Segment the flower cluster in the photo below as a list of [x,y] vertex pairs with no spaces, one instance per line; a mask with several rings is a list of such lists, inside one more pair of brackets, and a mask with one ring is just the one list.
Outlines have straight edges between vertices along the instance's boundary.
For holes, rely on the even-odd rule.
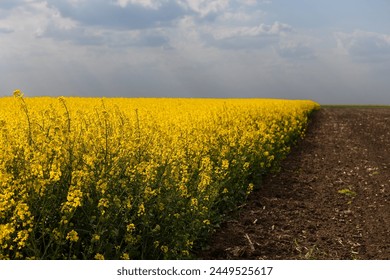
[[310,113],[320,107],[317,103],[310,101],[259,99],[148,99],[115,98],[109,99],[87,98],[26,98],[20,90],[15,90],[13,98],[1,98],[0,119],[0,259],[167,259],[190,258],[195,245],[204,240],[226,211],[233,209],[246,198],[258,183],[255,179],[278,168],[278,164],[288,153],[296,140],[303,137]]

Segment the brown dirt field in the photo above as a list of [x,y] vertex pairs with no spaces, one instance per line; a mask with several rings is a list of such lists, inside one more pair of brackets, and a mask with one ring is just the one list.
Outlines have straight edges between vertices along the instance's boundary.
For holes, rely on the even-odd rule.
[[323,108],[312,116],[306,135],[283,162],[280,173],[268,175],[263,182],[251,195],[239,211],[230,217],[211,238],[207,249],[197,253],[198,259],[330,259],[334,260],[349,259],[390,259],[390,108]]

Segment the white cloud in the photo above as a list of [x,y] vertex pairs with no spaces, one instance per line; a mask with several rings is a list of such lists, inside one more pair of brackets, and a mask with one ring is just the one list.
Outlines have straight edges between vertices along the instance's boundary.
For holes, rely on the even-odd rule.
[[225,49],[260,49],[278,43],[282,35],[293,32],[292,27],[286,24],[275,22],[272,25],[262,24],[255,26],[243,26],[239,27],[221,26],[216,26],[204,27],[203,29],[205,41],[209,44],[218,48]]
[[2,10],[6,10],[6,11],[18,6],[24,3],[26,1],[22,0],[2,0],[0,3],[0,11]]
[[[1,40],[5,52],[15,53],[17,49],[24,49],[23,52],[27,52],[31,45],[39,44],[39,40],[43,40],[49,38],[54,45],[65,41],[80,46],[104,46],[117,48],[136,47],[169,47],[169,39],[165,34],[164,30],[160,28],[146,28],[146,26],[142,26],[143,33],[138,29],[131,28],[127,29],[119,28],[102,27],[86,24],[82,21],[78,20],[77,16],[66,16],[66,13],[61,13],[62,6],[56,6],[52,1],[50,6],[47,2],[37,1],[33,1],[30,3],[24,4],[9,10],[6,17],[0,20],[0,33],[8,35]],[[80,0],[71,2],[73,6],[69,8],[77,10],[78,5],[84,5],[88,3]],[[18,48],[6,47],[6,46],[16,42],[24,42],[18,44]],[[13,33],[11,38],[7,33]],[[116,9],[123,9],[119,7]]]
[[[345,30],[351,26],[328,26],[326,30],[320,26],[313,16],[298,18],[290,13],[290,9],[276,1],[258,0],[95,0],[2,0],[0,6],[0,93],[10,93],[15,88],[22,88],[29,95],[60,95],[75,94],[79,95],[192,96],[234,96],[305,97],[324,92],[323,101],[338,97],[340,91],[350,92],[350,97],[358,95],[364,97],[367,89],[374,89],[384,99],[388,96],[389,80],[383,70],[390,60],[390,39],[384,26],[376,32],[357,31],[333,33],[334,28]],[[334,37],[338,43],[338,53],[334,51]],[[305,7],[295,3],[304,16]],[[376,30],[368,26],[366,30]]]
[[166,2],[167,1],[163,1],[159,0],[160,1],[152,0],[117,0],[117,4],[122,7],[122,8],[127,7],[128,4],[139,5],[146,8],[157,9],[162,6],[162,2]]
[[299,60],[303,60],[315,58],[315,54],[313,48],[303,43],[296,41],[288,41],[286,42],[281,42],[278,47],[275,47],[276,52],[283,58]]
[[251,27],[228,28],[227,29],[223,28],[214,33],[214,38],[218,40],[235,37],[254,37],[266,35],[279,35],[279,34],[292,31],[292,27],[286,24],[276,22],[271,25],[261,24],[257,26]]
[[76,22],[70,19],[61,17],[58,11],[54,8],[48,6],[47,2],[35,1],[26,1],[25,4],[10,10],[4,18],[0,22],[0,27],[13,31],[19,35],[30,37],[33,35],[40,35],[43,33],[47,26],[55,26],[58,28],[67,30],[76,27]]
[[252,6],[257,4],[257,0],[243,0],[242,2],[246,5]]
[[7,25],[2,25],[4,26],[0,26],[0,34],[3,33],[11,33],[15,31],[11,28],[11,27]]
[[78,2],[73,5],[66,0],[58,0],[49,2],[51,6],[56,8],[60,12],[63,17],[70,18],[80,23],[81,25],[114,30],[125,29],[134,29],[151,28],[165,26],[170,26],[173,22],[187,13],[182,6],[173,0],[165,0],[161,1],[149,0],[115,0],[108,1],[104,0],[84,1]]
[[223,11],[229,7],[229,0],[178,0],[178,3],[187,8],[197,13],[202,17],[204,17],[208,15],[213,13],[217,13]]
[[252,6],[253,6],[257,4],[269,4],[272,2],[269,0],[242,0],[239,2],[243,2],[245,5]]
[[227,23],[228,22],[235,22],[233,23],[242,22],[246,22],[251,20],[252,19],[252,15],[242,11],[237,11],[239,12],[227,12],[223,14],[219,17],[219,20]]
[[[9,23],[5,24],[0,19],[0,32],[4,33],[12,31],[20,25],[25,25],[28,30],[27,34],[33,34],[40,38],[49,37],[55,40],[73,42],[80,45],[139,46],[143,46],[140,42],[148,43],[152,45],[169,47],[168,41],[177,37],[175,33],[182,19],[191,18],[197,26],[192,32],[203,38],[211,36],[212,40],[220,41],[225,40],[230,41],[236,38],[253,38],[257,36],[276,35],[282,32],[289,32],[290,26],[276,22],[270,25],[258,24],[265,15],[263,11],[252,7],[246,10],[245,5],[256,3],[251,1],[241,4],[238,8],[231,6],[238,4],[225,0],[165,0],[161,1],[151,0],[117,0],[109,1],[97,0],[93,1],[83,0],[56,0],[51,2],[41,1],[33,1],[27,4],[17,6],[10,14],[14,14],[19,20],[9,17]],[[145,30],[136,37],[132,31]],[[203,21],[202,20],[210,15],[214,16]]]
[[337,42],[337,46],[339,51],[352,57],[354,60],[364,62],[388,62],[390,58],[390,35],[378,33],[356,30],[351,33],[345,33],[339,32],[334,34]]
[[68,0],[69,3],[74,7],[80,6],[80,4],[84,3],[89,0]]

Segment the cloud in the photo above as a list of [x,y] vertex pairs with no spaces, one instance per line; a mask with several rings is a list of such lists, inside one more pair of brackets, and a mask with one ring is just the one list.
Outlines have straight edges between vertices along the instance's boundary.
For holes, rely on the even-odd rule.
[[358,62],[374,62],[372,63],[381,62],[388,62],[390,58],[390,35],[378,33],[356,30],[351,33],[345,33],[339,32],[334,34],[337,42],[338,49],[342,52],[350,56],[354,60]]
[[293,41],[288,41],[290,42],[280,43],[278,47],[275,48],[276,52],[282,57],[288,59],[295,59],[304,60],[311,59],[315,58],[315,53],[313,49],[307,45],[304,44],[299,42]]
[[[228,49],[261,48],[277,41],[278,34],[292,30],[288,25],[276,22],[270,25],[258,23],[265,14],[257,7],[264,1],[247,1],[243,3],[239,1],[217,0],[208,1],[202,0],[113,0],[109,1],[101,0],[68,0],[32,1],[7,1],[10,12],[8,16],[8,25],[0,25],[0,33],[7,33],[17,29],[19,33],[32,34],[37,38],[50,38],[55,41],[65,41],[80,45],[90,46],[133,47],[163,47],[167,49],[175,48],[170,42],[178,42],[176,33],[180,31],[182,19],[190,18],[196,26],[192,32],[197,34],[201,44]],[[12,3],[16,3],[11,10]],[[12,30],[8,27],[12,25]]]
[[191,10],[196,13],[201,17],[205,17],[210,15],[211,14],[216,14],[221,12],[225,10],[229,7],[229,0],[178,0],[179,4],[187,9]]
[[61,17],[57,10],[49,7],[45,1],[25,1],[17,6],[9,10],[4,17],[0,19],[0,27],[5,31],[13,31],[15,34],[25,38],[25,40],[35,35],[40,35],[48,25],[54,25],[62,29],[68,29],[76,26],[75,22],[69,19]]
[[292,28],[289,25],[277,22],[276,22],[271,25],[261,24],[257,26],[251,27],[245,27],[222,29],[214,33],[214,38],[217,40],[221,40],[229,38],[238,37],[250,37],[267,36],[271,36],[278,35],[285,32],[291,32]]
[[176,33],[185,33],[180,30],[183,19],[191,19],[196,26],[191,32],[196,33],[201,45],[206,45],[224,49],[257,49],[278,42],[278,36],[292,31],[292,27],[286,24],[275,21],[273,24],[258,24],[259,20],[264,16],[264,12],[253,6],[261,3],[250,1],[240,5],[238,1],[216,0],[211,1],[197,0],[167,0],[163,1],[145,0],[123,0],[109,1],[97,0],[93,1],[81,0],[57,0],[45,5],[46,9],[45,14],[51,14],[43,25],[35,30],[35,34],[40,38],[51,38],[55,40],[72,42],[78,45],[102,45],[114,47],[163,47],[167,49],[176,48],[171,42],[178,42]]
[[248,6],[255,6],[265,4],[269,4],[273,1],[267,0],[236,0],[236,2],[241,3]]
[[134,46],[147,47],[164,47],[168,49],[170,49],[171,48],[170,43],[170,39],[166,36],[162,34],[161,34],[157,31],[151,31],[147,33],[149,34],[143,34],[143,36],[139,36],[139,39],[135,42]]
[[0,11],[3,10],[9,10],[19,6],[20,5],[26,1],[23,0],[2,0],[0,4]]
[[[330,11],[339,3],[328,4],[333,8],[321,9],[305,0],[288,4],[281,1],[253,0],[53,0],[2,0],[0,6],[0,65],[1,93],[10,93],[15,88],[21,88],[29,95],[65,95],[69,94],[95,96],[207,96],[211,97],[234,96],[297,98],[317,98],[323,101],[341,100],[340,92],[345,92],[343,101],[354,100],[357,95],[369,99],[374,95],[383,99],[388,98],[389,80],[386,76],[390,59],[390,38],[386,35],[389,19],[382,15],[382,26],[373,19],[370,26],[347,17],[345,21],[339,20],[329,25],[330,19],[337,17]],[[361,31],[333,33],[333,30],[349,30],[356,26],[373,32]],[[340,11],[333,11],[339,15],[345,12],[347,4],[343,4]],[[335,52],[335,39],[339,45]],[[359,15],[368,11],[360,10]]]
[[230,27],[226,27],[212,28],[208,30],[208,34],[206,36],[211,45],[221,48],[230,49],[255,49],[264,47],[278,42],[279,38],[282,34],[289,33],[293,31],[292,27],[286,24],[278,22],[274,22],[272,25],[262,24],[256,26]]
[[15,31],[11,28],[6,26],[4,27],[2,27],[0,25],[0,35],[1,33],[5,34],[9,33],[13,33]]
[[70,28],[64,28],[54,22],[48,25],[38,33],[35,33],[37,37],[42,39],[46,38],[58,41],[65,41],[81,46],[103,46],[116,49],[121,48],[137,47],[141,48],[146,47],[161,47],[170,48],[170,39],[165,33],[163,29],[157,29],[129,30],[110,30],[98,29],[77,25]]
[[116,2],[103,0],[87,1],[78,1],[74,3],[64,0],[50,1],[51,6],[59,11],[62,16],[76,21],[83,25],[92,26],[108,29],[120,29],[122,30],[150,28],[171,25],[172,21],[181,17],[184,13],[183,7],[175,1],[118,1]]
[[127,6],[128,4],[139,5],[146,8],[154,9],[158,9],[161,5],[163,1],[149,0],[117,0],[117,4],[121,7],[123,8]]
[[[39,40],[50,39],[53,45],[64,42],[68,42],[80,46],[104,46],[116,48],[137,47],[162,47],[169,48],[169,39],[162,28],[158,27],[137,29],[125,29],[121,28],[113,29],[109,27],[105,28],[82,23],[73,18],[63,16],[58,8],[53,5],[55,1],[50,3],[39,1],[30,1],[22,4],[9,10],[6,17],[0,20],[0,34],[5,34],[2,39],[3,52],[13,53],[18,52],[12,48],[7,48],[6,45],[15,45],[16,42],[23,42],[23,44],[17,44],[19,49],[23,49],[22,52],[34,51],[34,45],[44,44]],[[73,0],[66,3],[76,9],[79,6],[86,4],[86,0]],[[42,51],[50,46],[46,40],[45,45],[41,47]],[[118,6],[117,9],[123,9]],[[7,36],[12,34],[12,37]]]

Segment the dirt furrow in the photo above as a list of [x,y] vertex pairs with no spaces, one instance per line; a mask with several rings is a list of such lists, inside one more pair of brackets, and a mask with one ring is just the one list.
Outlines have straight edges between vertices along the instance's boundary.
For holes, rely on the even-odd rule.
[[246,204],[214,234],[207,249],[198,253],[199,258],[206,259],[390,259],[390,204],[389,200],[390,180],[390,109],[368,108],[323,108],[313,116],[305,138],[297,146],[282,164],[281,172],[267,176],[259,187],[249,198]]

